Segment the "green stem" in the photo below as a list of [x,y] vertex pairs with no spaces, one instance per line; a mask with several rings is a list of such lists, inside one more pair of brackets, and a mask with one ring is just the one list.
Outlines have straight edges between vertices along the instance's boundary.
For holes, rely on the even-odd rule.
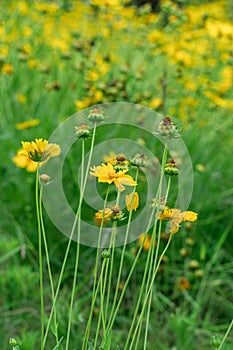
[[[78,208],[76,212],[75,218],[71,231],[66,250],[59,278],[57,285],[54,301],[49,317],[44,338],[43,346],[43,350],[45,345],[48,334],[49,329],[55,306],[58,296],[59,291],[63,276],[70,248],[74,233],[82,203],[82,199],[81,201],[80,199]],[[92,140],[90,149],[89,156],[86,173],[83,185],[83,190],[80,194],[80,196],[83,200],[84,190],[85,192],[86,183],[88,178],[89,170],[93,152],[96,129],[96,123],[94,123],[93,129]]]
[[[166,252],[169,246],[173,235],[171,234],[170,233],[169,239],[160,257],[157,265],[152,277],[149,289],[145,296],[144,302],[142,306],[142,308],[137,325],[135,329],[134,334],[132,338],[131,343],[129,350],[132,350],[133,345],[137,332],[138,329],[142,320],[146,306],[147,306],[148,300],[153,287],[154,282],[157,275],[158,269],[162,260],[162,259]],[[126,350],[126,348],[124,349]]]
[[[81,208],[82,196],[80,196],[79,203],[80,211],[79,209],[79,213],[75,214],[78,215],[78,230],[77,235],[76,250],[76,254],[75,265],[73,283],[71,296],[69,312],[68,326],[67,331],[67,337],[65,350],[69,350],[69,342],[71,329],[72,319],[73,305],[74,303],[75,291],[77,279],[78,268],[80,251],[80,247],[79,240],[80,242],[81,224]],[[82,139],[82,147],[81,168],[80,189],[80,193],[83,193],[83,187],[82,189],[84,178],[84,165],[85,145],[85,141],[86,140]]]
[[39,263],[39,270],[40,290],[40,304],[41,324],[41,350],[43,350],[43,345],[45,322],[44,317],[45,319],[44,308],[44,302],[43,281],[43,276],[42,255],[42,241],[41,222],[40,218],[39,201],[39,165],[38,163],[38,168],[36,174],[36,188],[35,192],[37,221],[38,229],[38,243]]
[[[133,207],[133,201],[132,201],[130,210],[129,215],[126,232],[122,251],[118,275],[114,298],[113,302],[109,319],[111,320],[116,305],[118,294],[121,277],[123,267],[123,263],[125,254],[126,247],[129,233],[130,225],[132,217]],[[135,182],[139,181],[138,180],[139,169],[137,166],[137,169],[135,177]],[[136,187],[136,185],[133,190],[133,193],[135,193]]]
[[[158,189],[156,195],[155,202],[155,206],[157,201],[156,213],[153,228],[152,236],[150,244],[149,251],[147,256],[145,269],[142,282],[141,285],[137,302],[134,312],[133,320],[132,320],[129,332],[128,333],[125,345],[125,349],[127,349],[129,343],[131,338],[131,336],[137,316],[143,295],[145,295],[144,290],[145,283],[147,277],[147,285],[148,285],[152,271],[153,257],[154,243],[156,240],[156,230],[158,217],[160,209],[160,203],[162,195],[162,187],[164,175],[164,169],[167,159],[167,144],[165,144],[162,160],[161,170]],[[158,241],[156,251],[158,255],[158,253],[159,243]],[[147,286],[146,289],[147,291]],[[142,318],[141,321],[142,323]]]
[[218,350],[222,350],[221,349],[225,341],[231,330],[233,326],[233,319],[232,319],[230,324],[223,338],[219,347],[218,346]]
[[[41,225],[43,239],[46,257],[46,259],[48,271],[49,278],[51,291],[52,295],[52,301],[54,304],[54,288],[52,275],[51,270],[50,260],[49,255],[47,242],[46,235],[45,231],[43,218],[42,203],[42,199],[43,187],[44,185],[41,186],[39,205],[39,210]],[[57,326],[58,328],[57,319],[56,307],[54,310],[54,329],[56,342],[56,346],[59,342]]]
[[85,332],[83,341],[82,350],[85,349],[85,348],[87,344],[90,332],[91,327],[92,317],[96,296],[97,295],[96,292],[98,287],[99,289],[97,282],[97,277],[99,260],[100,252],[100,245],[101,237],[104,221],[104,212],[106,208],[108,195],[109,195],[110,188],[110,184],[107,189],[104,202],[103,213],[100,227],[99,232],[97,247],[96,258],[94,270],[94,280],[92,292],[92,303],[93,307],[91,307],[91,308],[88,321]]

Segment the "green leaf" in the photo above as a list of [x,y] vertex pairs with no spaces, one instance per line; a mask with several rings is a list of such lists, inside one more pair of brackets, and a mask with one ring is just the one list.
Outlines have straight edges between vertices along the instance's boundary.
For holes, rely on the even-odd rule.
[[93,344],[90,342],[88,342],[88,350],[94,350]]

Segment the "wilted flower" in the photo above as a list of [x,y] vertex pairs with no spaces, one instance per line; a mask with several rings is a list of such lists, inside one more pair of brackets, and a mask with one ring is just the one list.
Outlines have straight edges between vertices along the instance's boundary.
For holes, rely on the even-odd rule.
[[125,199],[126,201],[126,206],[128,211],[130,212],[131,210],[135,210],[135,212],[139,205],[139,196],[137,192],[133,192],[128,195],[127,194]]
[[118,206],[114,206],[110,208],[105,208],[104,210],[100,210],[97,212],[95,214],[94,220],[97,225],[100,226],[103,220],[103,225],[107,224],[109,220],[114,221],[118,221],[123,219],[123,214],[119,207]]
[[159,213],[158,220],[169,220],[170,230],[170,234],[174,234],[174,233],[178,232],[180,225],[181,222],[184,221],[189,221],[193,222],[197,220],[197,213],[191,211],[187,211],[183,212],[179,209],[170,209],[166,206],[165,206],[162,212]]

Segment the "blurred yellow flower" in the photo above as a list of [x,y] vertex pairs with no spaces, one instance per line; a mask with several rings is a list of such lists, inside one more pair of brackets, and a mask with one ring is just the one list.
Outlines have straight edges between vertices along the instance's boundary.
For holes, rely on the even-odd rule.
[[190,211],[187,211],[183,212],[179,209],[170,209],[166,206],[165,206],[162,212],[159,213],[158,220],[169,220],[170,228],[170,233],[172,234],[177,233],[180,227],[179,223],[180,224],[183,221],[189,221],[193,222],[197,220],[197,218],[198,214],[194,212]]
[[154,109],[158,107],[162,106],[163,102],[161,98],[155,98],[151,100],[150,104],[150,108]]
[[15,127],[16,127],[17,130],[23,130],[31,127],[36,126],[40,124],[40,120],[38,119],[32,119],[24,122],[18,123],[17,123]]
[[14,70],[13,66],[9,63],[5,63],[2,67],[1,72],[4,74],[13,74]]
[[91,168],[90,175],[98,178],[98,182],[101,182],[110,184],[114,183],[118,190],[121,192],[125,190],[125,186],[123,185],[130,186],[136,186],[137,184],[130,175],[128,175],[124,174],[128,171],[128,169],[119,171],[117,172],[115,171],[112,164],[108,162],[106,166],[106,164],[102,164],[101,166],[95,166]]
[[[150,247],[152,238],[151,236],[143,233],[143,234],[140,235],[138,239],[138,244],[140,247],[143,243],[142,249],[146,251],[148,251]],[[156,243],[154,243],[154,248],[156,245]],[[143,242],[144,240],[144,244]]]
[[12,159],[17,166],[21,168],[26,168],[27,172],[32,172],[36,171],[40,162],[42,164],[48,161],[52,157],[59,156],[61,151],[59,145],[55,144],[49,144],[47,140],[39,139],[35,139],[35,141],[29,142],[22,142],[22,147],[17,151],[17,155]]
[[16,98],[19,103],[24,104],[27,102],[27,99],[25,95],[20,93],[16,95]]
[[133,192],[128,195],[127,194],[125,199],[126,201],[126,206],[128,211],[130,212],[131,210],[135,210],[135,212],[139,205],[139,196],[137,192]]

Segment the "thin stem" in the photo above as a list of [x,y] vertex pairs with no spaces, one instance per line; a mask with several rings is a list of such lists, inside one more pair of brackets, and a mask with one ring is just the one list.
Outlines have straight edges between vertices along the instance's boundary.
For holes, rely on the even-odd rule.
[[221,349],[225,341],[231,330],[233,326],[233,318],[223,338],[219,347],[218,346],[218,350],[222,350]]
[[39,270],[40,290],[40,304],[41,324],[41,349],[43,350],[44,329],[45,328],[44,324],[45,324],[44,303],[43,281],[43,276],[42,255],[42,240],[41,223],[40,219],[39,200],[39,163],[38,166],[36,174],[36,187],[35,191],[36,207],[37,220],[38,230],[38,243],[39,263]]
[[97,276],[99,260],[100,247],[101,237],[104,221],[104,212],[106,208],[108,195],[109,195],[110,188],[110,184],[107,189],[104,202],[104,206],[103,211],[101,223],[99,231],[99,234],[97,246],[96,258],[94,270],[94,280],[92,292],[92,303],[93,307],[91,307],[90,313],[84,336],[82,350],[85,349],[86,344],[87,344],[90,332],[91,327],[92,317],[94,305],[95,304],[94,299],[96,299],[96,292],[98,287],[99,289],[97,282]]
[[[46,259],[48,271],[49,278],[51,291],[52,295],[52,301],[54,304],[54,288],[52,275],[51,270],[50,260],[49,255],[46,236],[44,225],[43,215],[42,206],[42,199],[43,187],[44,185],[41,186],[39,205],[39,210],[41,225],[43,239],[46,257]],[[54,308],[54,327],[56,343],[58,345],[59,342],[57,326],[57,317],[56,308]]]
[[[164,148],[162,160],[161,170],[158,189],[156,195],[155,202],[155,206],[157,201],[156,213],[153,228],[152,236],[150,244],[149,251],[147,256],[145,269],[142,282],[141,285],[137,302],[134,312],[133,319],[131,323],[130,329],[128,333],[125,345],[125,349],[127,349],[127,347],[130,341],[133,329],[141,302],[142,298],[145,293],[144,292],[144,288],[147,277],[147,287],[150,280],[151,272],[152,274],[153,252],[156,233],[157,222],[160,208],[160,203],[162,195],[162,187],[164,175],[164,168],[166,163],[167,157],[167,143],[166,143]],[[157,244],[156,252],[157,252],[156,256],[158,255],[159,241]],[[146,286],[146,290],[147,292],[147,288]],[[142,323],[142,318],[141,321]]]
[[[76,254],[75,265],[73,283],[71,296],[69,312],[69,318],[67,332],[67,337],[65,350],[69,350],[69,343],[70,335],[72,320],[72,314],[74,301],[77,278],[79,259],[80,251],[80,247],[79,240],[80,242],[81,224],[81,209],[80,202],[82,202],[82,197],[81,195],[79,199],[79,203],[80,209],[78,214],[78,230],[77,235],[76,250]],[[81,169],[80,188],[80,192],[83,193],[83,187],[82,189],[84,178],[84,166],[85,146],[85,141],[82,137],[82,148],[81,165]]]
[[162,259],[166,252],[169,246],[172,239],[173,234],[170,234],[169,239],[160,257],[157,265],[152,277],[149,289],[145,296],[144,302],[142,308],[137,325],[135,329],[134,334],[132,338],[131,345],[129,349],[130,350],[132,350],[133,344],[139,327],[143,317],[145,308],[147,305],[148,299],[150,295],[151,291],[153,287],[154,282],[157,275],[158,269],[162,260]]
[[[57,285],[54,301],[49,317],[44,338],[43,346],[43,350],[45,345],[49,330],[52,317],[60,288],[68,256],[75,229],[77,222],[82,203],[82,200],[80,200],[79,203],[78,209],[77,209],[73,225],[71,231],[66,250],[61,270]],[[94,145],[95,136],[96,132],[96,123],[94,123],[93,129],[92,140],[90,149],[89,156],[86,173],[83,185],[83,190],[80,194],[80,196],[83,200],[83,197],[89,172],[90,165],[92,157]]]
[[[126,231],[125,238],[121,255],[121,257],[118,275],[114,298],[113,302],[109,319],[111,319],[115,308],[118,295],[119,288],[121,277],[123,265],[124,258],[125,254],[126,246],[128,238],[131,220],[132,218],[133,206],[133,202],[132,200],[131,204],[128,221]],[[135,182],[137,183],[139,171],[139,168],[137,167],[135,178]],[[133,194],[135,193],[136,187],[136,185],[133,189]]]

